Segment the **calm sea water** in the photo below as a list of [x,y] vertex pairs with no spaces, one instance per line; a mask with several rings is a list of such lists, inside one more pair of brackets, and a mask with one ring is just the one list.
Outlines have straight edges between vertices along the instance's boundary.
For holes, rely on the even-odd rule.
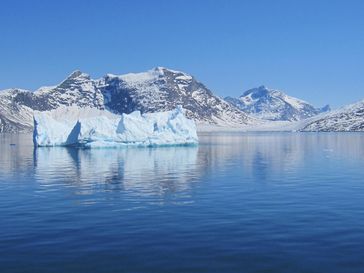
[[201,134],[199,147],[145,148],[82,150],[59,148],[33,148],[30,135],[0,135],[0,272],[126,272],[157,273],[199,272],[364,272],[364,134],[356,133],[337,134],[333,133],[269,133],[250,134],[232,133]]

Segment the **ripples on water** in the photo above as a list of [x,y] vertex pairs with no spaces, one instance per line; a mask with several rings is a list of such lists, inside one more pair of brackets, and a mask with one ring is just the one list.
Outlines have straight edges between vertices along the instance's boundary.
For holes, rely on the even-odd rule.
[[84,150],[61,148],[33,148],[30,135],[0,135],[0,272],[246,272],[364,272],[364,183],[364,134],[355,133],[337,134],[251,133],[247,134],[229,133],[201,134],[199,147],[144,148]]

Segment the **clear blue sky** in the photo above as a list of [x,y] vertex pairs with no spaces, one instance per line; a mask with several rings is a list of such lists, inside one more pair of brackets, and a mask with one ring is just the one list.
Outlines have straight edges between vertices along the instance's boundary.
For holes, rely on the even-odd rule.
[[143,71],[156,66],[163,66],[187,72],[193,75],[220,96],[237,96],[247,89],[263,84],[269,87],[284,90],[289,94],[306,100],[318,106],[329,103],[335,107],[364,98],[364,1],[356,0],[337,1],[333,0],[256,0],[174,1],[170,0],[88,1],[46,1],[30,0],[26,1],[2,0],[0,4],[0,89],[17,87],[34,90],[43,85],[53,85],[61,81],[73,70],[79,69],[96,78],[108,73],[118,74]]

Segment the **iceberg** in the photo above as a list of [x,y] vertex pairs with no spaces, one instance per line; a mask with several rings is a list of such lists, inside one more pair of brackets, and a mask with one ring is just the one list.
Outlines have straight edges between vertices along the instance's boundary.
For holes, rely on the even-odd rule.
[[34,112],[34,123],[33,142],[36,147],[47,146],[45,147],[58,146],[74,146],[87,148],[108,147],[139,146],[145,147],[160,146],[185,145],[193,145],[198,143],[198,139],[195,122],[185,117],[183,108],[179,105],[175,110],[163,112],[141,114],[138,110],[129,114],[118,115],[105,110],[100,110],[93,108],[61,107],[54,110],[41,112],[37,111]]

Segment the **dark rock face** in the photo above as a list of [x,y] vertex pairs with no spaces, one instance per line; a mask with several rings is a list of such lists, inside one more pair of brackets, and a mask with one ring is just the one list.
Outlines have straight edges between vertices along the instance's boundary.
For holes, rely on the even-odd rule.
[[0,132],[7,132],[28,131],[32,130],[32,110],[47,111],[63,106],[90,107],[100,109],[106,109],[115,113],[128,113],[138,110],[143,113],[165,111],[174,109],[178,104],[186,109],[186,115],[198,122],[222,125],[232,125],[236,126],[248,123],[252,121],[244,112],[215,95],[201,83],[191,76],[185,73],[159,67],[147,72],[134,74],[128,74],[119,76],[109,75],[97,80],[93,80],[86,74],[79,71],[74,72],[60,84],[54,87],[45,87],[33,92],[15,89],[7,90],[0,93]]

